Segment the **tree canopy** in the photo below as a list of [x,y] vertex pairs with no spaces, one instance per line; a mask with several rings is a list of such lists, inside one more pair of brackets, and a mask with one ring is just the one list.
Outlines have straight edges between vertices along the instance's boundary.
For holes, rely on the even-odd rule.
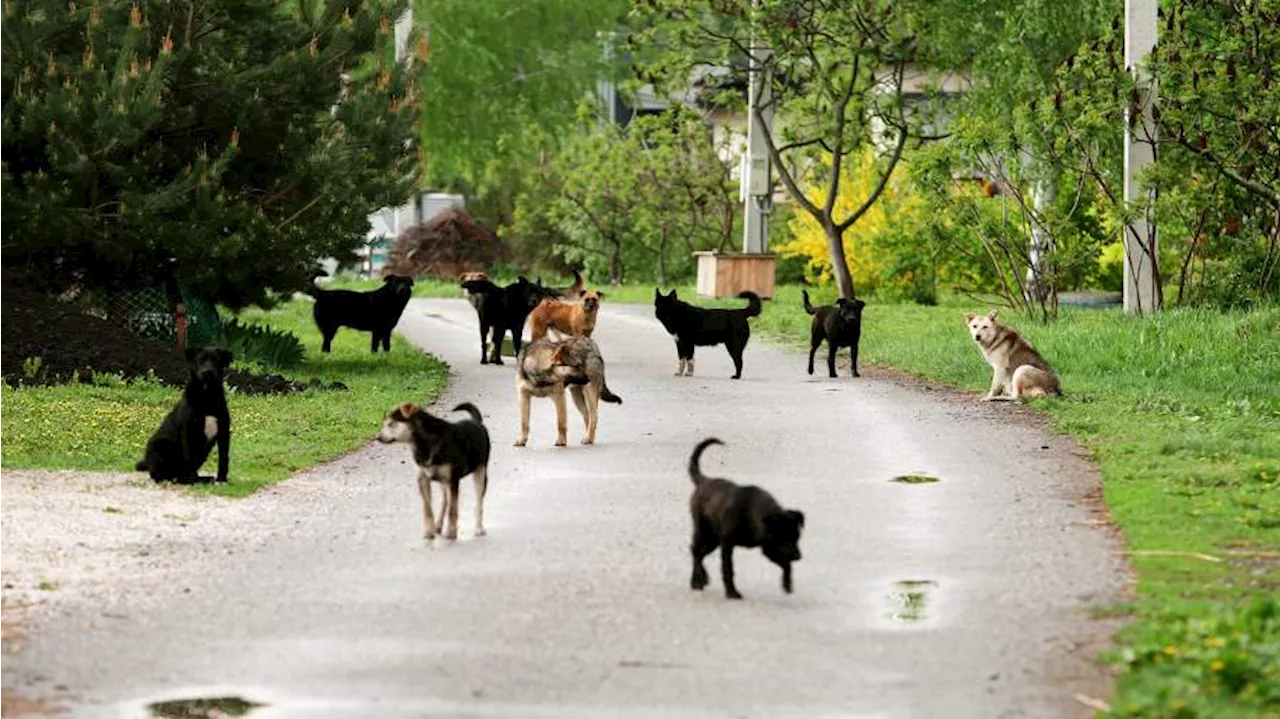
[[3,263],[50,289],[140,287],[176,280],[202,295],[235,307],[269,300],[272,290],[293,290],[308,280],[318,257],[345,257],[363,242],[371,210],[404,202],[416,173],[412,131],[419,96],[407,71],[392,61],[393,26],[405,2],[252,0],[234,4],[154,0],[131,4],[42,0],[4,5],[3,62]]

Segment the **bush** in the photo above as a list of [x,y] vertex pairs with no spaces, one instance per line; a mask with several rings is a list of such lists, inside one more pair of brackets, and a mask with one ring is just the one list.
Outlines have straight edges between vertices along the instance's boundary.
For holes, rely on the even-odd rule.
[[278,369],[298,366],[304,358],[304,348],[299,338],[290,332],[252,323],[241,324],[236,317],[223,322],[215,344],[225,347],[232,351],[237,362]]

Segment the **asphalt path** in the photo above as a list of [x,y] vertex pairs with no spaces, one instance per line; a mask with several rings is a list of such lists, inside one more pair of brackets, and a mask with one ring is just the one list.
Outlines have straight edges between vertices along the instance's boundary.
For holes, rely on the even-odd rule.
[[[400,334],[452,365],[452,383],[435,411],[469,400],[481,408],[494,443],[484,537],[472,536],[473,486],[464,480],[457,542],[423,540],[419,501],[407,447],[373,445],[285,482],[326,499],[303,507],[276,498],[260,519],[264,532],[233,553],[194,553],[186,577],[146,606],[97,607],[114,621],[72,617],[42,630],[11,663],[60,683],[72,716],[141,716],[151,700],[235,695],[265,705],[249,716],[696,716],[1041,717],[1090,715],[1076,696],[1106,696],[1108,680],[1093,660],[1113,626],[1089,618],[1089,607],[1115,599],[1125,583],[1118,545],[1096,511],[1097,476],[1067,440],[1048,434],[1025,410],[879,377],[808,377],[803,356],[752,341],[738,382],[724,348],[699,348],[695,377],[675,377],[675,347],[646,306],[604,306],[597,330],[611,388],[625,404],[602,406],[596,446],[579,445],[583,424],[570,403],[569,447],[555,448],[552,403],[535,399],[529,446],[513,448],[517,422],[512,363],[481,366],[474,310],[461,300],[413,300],[399,326]],[[715,553],[706,560],[712,583],[703,593],[689,590],[688,454],[696,442],[711,435],[726,441],[704,454],[704,472],[763,486],[808,517],[792,595],[781,593],[778,571],[756,551],[737,552],[737,583],[746,600],[725,600]],[[889,481],[906,474],[940,480],[916,484]]]

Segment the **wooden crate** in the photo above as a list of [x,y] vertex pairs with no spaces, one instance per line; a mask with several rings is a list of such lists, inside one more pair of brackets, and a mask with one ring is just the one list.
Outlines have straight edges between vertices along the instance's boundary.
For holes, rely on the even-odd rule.
[[743,290],[751,290],[763,298],[773,298],[775,285],[775,255],[769,254],[721,253],[711,251],[693,252],[697,260],[697,294],[701,297],[725,298],[734,297]]

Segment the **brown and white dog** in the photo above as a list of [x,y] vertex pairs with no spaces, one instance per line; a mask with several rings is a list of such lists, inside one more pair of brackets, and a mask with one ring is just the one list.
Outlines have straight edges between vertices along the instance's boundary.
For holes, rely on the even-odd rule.
[[545,299],[538,305],[530,316],[531,336],[533,340],[541,339],[547,335],[548,330],[553,329],[562,335],[590,337],[596,325],[600,301],[604,296],[602,292],[584,290],[579,293],[580,301],[576,304],[569,304],[553,299]]
[[590,338],[575,336],[561,342],[554,342],[547,338],[531,342],[522,348],[517,358],[516,386],[520,426],[515,446],[522,447],[526,445],[529,432],[531,400],[535,397],[550,397],[555,404],[557,437],[555,446],[566,446],[567,410],[564,393],[568,389],[584,421],[586,431],[582,444],[594,444],[598,421],[599,401],[622,404],[621,398],[610,391],[605,381],[604,362],[597,345]]
[[997,320],[998,310],[992,310],[986,316],[970,312],[964,314],[970,335],[993,370],[992,385],[981,401],[1004,400],[1015,400],[1020,398],[1061,394],[1059,379],[1053,370],[1035,349],[1011,327],[1002,324]]
[[[426,539],[432,539],[443,530],[445,539],[457,539],[459,483],[468,474],[473,475],[476,491],[475,536],[484,536],[483,504],[487,486],[487,468],[491,449],[489,435],[483,424],[481,413],[473,404],[465,402],[455,406],[454,411],[466,411],[471,418],[452,423],[431,414],[419,405],[411,403],[400,404],[389,412],[376,439],[385,444],[400,442],[411,445],[415,462],[418,466],[418,485],[422,501]],[[446,488],[439,518],[433,518],[432,482],[441,483]],[[448,528],[444,527],[447,514]]]

